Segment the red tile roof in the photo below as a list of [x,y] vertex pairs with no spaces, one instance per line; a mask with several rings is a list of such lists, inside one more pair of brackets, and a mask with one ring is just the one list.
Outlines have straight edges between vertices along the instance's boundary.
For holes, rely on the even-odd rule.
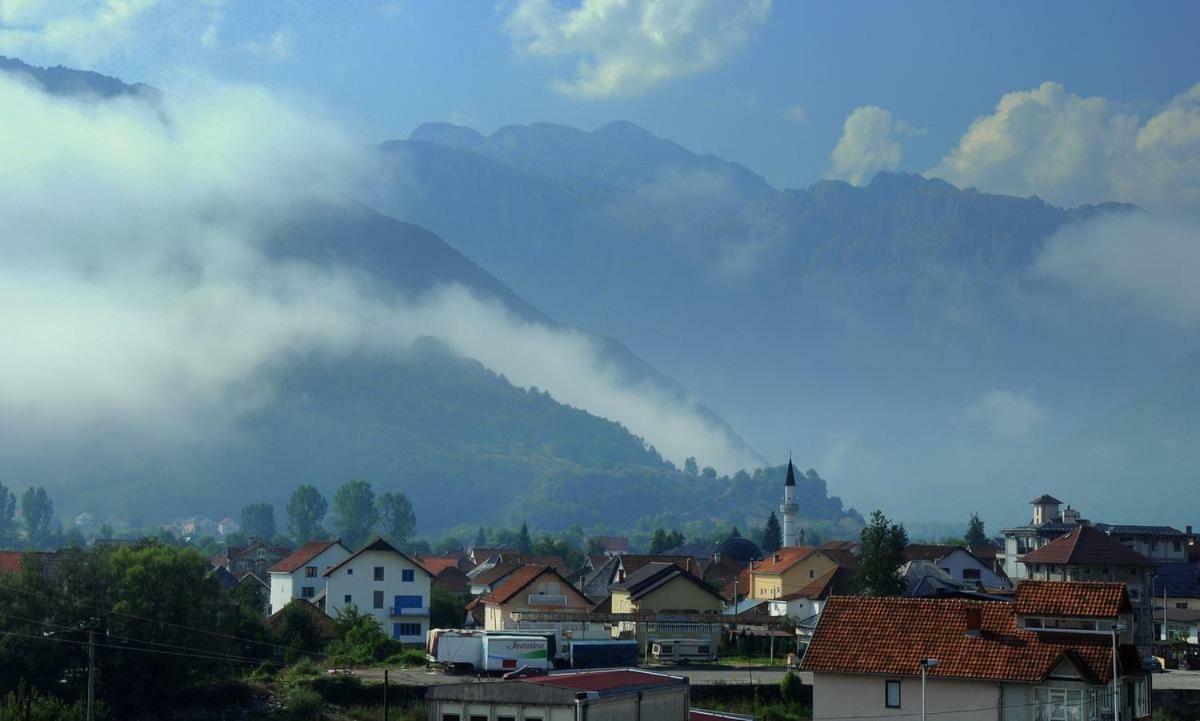
[[1021,615],[1033,615],[1112,618],[1133,612],[1126,590],[1125,584],[1105,582],[1078,582],[1066,583],[1045,581],[1028,580],[1018,583],[1013,613]]
[[1106,565],[1151,566],[1156,563],[1129,548],[1111,536],[1089,526],[1081,526],[1041,547],[1024,555],[1020,560],[1024,564],[1037,563],[1059,565]]
[[[1111,637],[1106,634],[1065,634],[1028,631],[1018,627],[1013,607],[1010,603],[926,598],[889,598],[836,596],[829,598],[802,664],[803,671],[918,676],[920,659],[930,657],[939,659],[939,664],[928,672],[934,677],[1035,683],[1044,679],[1065,656],[1093,683],[1106,683],[1111,676]],[[976,636],[966,635],[968,608],[978,612],[982,630]],[[1141,673],[1135,666],[1129,666],[1127,672]]]
[[484,602],[492,604],[505,604],[543,574],[550,573],[559,580],[565,594],[575,593],[586,605],[590,605],[590,601],[582,594],[564,577],[553,566],[545,565],[523,565],[515,570],[484,598]]
[[752,566],[752,572],[757,573],[764,573],[773,574],[782,573],[796,564],[812,555],[817,549],[810,547],[790,547],[781,549],[774,554],[766,556],[761,563]]
[[304,566],[311,560],[339,541],[335,540],[325,540],[309,541],[305,543],[271,567],[268,572],[275,572],[290,573]]
[[520,679],[527,683],[534,683],[579,691],[608,691],[659,686],[676,686],[686,682],[684,678],[659,673],[630,669],[593,671],[556,674]]
[[847,585],[847,577],[849,573],[845,568],[838,566],[807,584],[798,591],[781,596],[775,600],[787,601],[801,599],[819,600],[827,596],[834,588],[836,579],[843,585]]
[[22,560],[23,552],[17,551],[0,551],[0,573],[9,574],[15,574],[20,572],[22,567]]
[[0,551],[0,574],[19,574],[22,568],[22,560],[26,555],[34,563],[43,577],[52,577],[57,574],[59,557],[57,552],[37,551]]
[[962,546],[944,544],[909,544],[903,548],[906,561],[935,561],[948,555]]
[[431,575],[436,576],[448,568],[458,568],[460,558],[452,556],[423,556],[417,558],[418,563],[428,571]]

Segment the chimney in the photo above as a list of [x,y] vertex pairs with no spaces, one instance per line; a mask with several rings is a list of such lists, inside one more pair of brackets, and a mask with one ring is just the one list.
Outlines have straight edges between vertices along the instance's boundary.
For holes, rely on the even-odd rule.
[[977,606],[970,606],[964,609],[966,626],[965,634],[969,637],[977,637],[981,634],[982,618],[982,610]]
[[1189,536],[1193,535],[1192,526],[1190,525],[1186,525],[1185,528],[1185,534]]

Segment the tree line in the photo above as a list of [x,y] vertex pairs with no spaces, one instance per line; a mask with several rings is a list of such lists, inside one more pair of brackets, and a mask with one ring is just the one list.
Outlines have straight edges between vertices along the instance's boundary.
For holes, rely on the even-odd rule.
[[[333,496],[331,521],[332,531],[350,548],[358,547],[377,533],[399,547],[411,543],[417,520],[411,501],[403,492],[387,492],[377,495],[369,481],[355,480],[343,484]],[[301,485],[293,491],[286,509],[289,536],[281,538],[277,528],[274,505],[266,502],[250,503],[241,510],[241,527],[243,536],[286,541],[291,545],[328,537],[333,534],[324,527],[331,505],[314,485]]]

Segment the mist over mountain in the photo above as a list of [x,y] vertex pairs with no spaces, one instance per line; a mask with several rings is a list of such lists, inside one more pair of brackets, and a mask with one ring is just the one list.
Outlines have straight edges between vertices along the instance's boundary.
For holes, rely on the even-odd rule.
[[[624,121],[588,132],[545,123],[502,128],[490,135],[441,123],[421,125],[408,139],[380,145],[391,181],[408,192],[373,200],[381,209],[438,231],[538,306],[553,307],[565,321],[624,339],[657,366],[668,368],[770,457],[794,450],[813,460],[857,504],[883,507],[921,521],[1012,503],[1011,514],[1024,513],[993,480],[1000,465],[1020,475],[1020,486],[1083,492],[1087,484],[1052,472],[1038,462],[1041,443],[1065,436],[1145,389],[1194,347],[1195,334],[1146,323],[1120,303],[1087,303],[1063,282],[1064,276],[1039,272],[1050,240],[1065,232],[1143,213],[1133,205],[1112,203],[1060,209],[1039,199],[990,194],[913,174],[882,172],[863,187],[827,179],[804,189],[777,190],[744,166],[689,151]],[[945,503],[936,512],[923,500],[932,493]],[[1166,508],[1137,511],[1151,517]],[[1003,509],[991,521],[1006,523]]]

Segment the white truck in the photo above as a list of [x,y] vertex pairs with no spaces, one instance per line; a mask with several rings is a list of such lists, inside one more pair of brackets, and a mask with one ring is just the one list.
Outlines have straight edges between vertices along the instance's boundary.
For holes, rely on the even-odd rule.
[[447,629],[433,629],[427,635],[427,657],[430,662],[463,671],[506,672],[526,668],[547,670],[553,667],[552,637],[536,634],[506,634],[502,632]]

